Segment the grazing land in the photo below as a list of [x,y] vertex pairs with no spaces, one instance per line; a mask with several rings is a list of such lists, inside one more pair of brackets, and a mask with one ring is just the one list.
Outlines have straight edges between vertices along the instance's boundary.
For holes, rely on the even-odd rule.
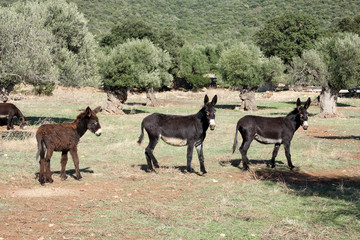
[[[39,165],[35,157],[37,149],[35,132],[42,123],[70,122],[88,106],[92,108],[106,105],[106,93],[90,88],[57,88],[53,96],[44,97],[22,94],[17,96],[19,100],[13,102],[27,118],[30,126],[24,131],[15,126],[15,131],[7,131],[5,126],[0,126],[0,239],[315,239],[360,239],[360,135],[359,130],[360,100],[355,98],[340,98],[338,102],[340,117],[333,119],[318,118],[319,108],[311,105],[309,109],[309,128],[306,132],[301,128],[295,133],[291,148],[293,164],[297,167],[292,171],[288,169],[283,147],[280,148],[274,169],[267,167],[274,146],[253,142],[248,153],[251,164],[249,172],[234,166],[240,159],[240,153],[231,154],[237,120],[248,113],[265,116],[284,116],[294,108],[298,97],[304,102],[308,97],[315,98],[318,93],[288,91],[276,92],[270,97],[257,93],[258,112],[238,112],[239,102],[238,92],[221,89],[211,89],[201,92],[183,92],[175,91],[158,93],[159,107],[147,107],[145,93],[130,95],[125,105],[125,115],[117,116],[98,114],[103,133],[99,138],[88,131],[81,139],[78,150],[82,177],[80,181],[75,180],[74,166],[70,157],[67,166],[68,180],[60,180],[60,153],[54,153],[51,163],[54,183],[41,186],[38,181]],[[186,173],[186,147],[172,147],[160,141],[154,152],[160,166],[156,173],[146,173],[146,161],[144,151],[148,142],[147,135],[141,146],[137,144],[142,119],[153,112],[184,115],[196,113],[202,106],[205,93],[211,98],[218,94],[215,131],[208,131],[204,144],[206,175],[200,173],[196,150],[192,162],[195,173]]]

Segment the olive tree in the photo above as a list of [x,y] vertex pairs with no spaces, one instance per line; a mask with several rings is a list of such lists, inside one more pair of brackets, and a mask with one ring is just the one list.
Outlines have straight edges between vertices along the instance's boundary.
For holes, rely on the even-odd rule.
[[15,8],[0,8],[0,93],[1,91],[5,102],[8,95],[12,90],[15,85],[21,82],[36,85],[55,83],[58,79],[59,75],[59,71],[54,63],[52,54],[54,38],[52,34],[46,29],[42,27],[42,16],[34,14],[32,18],[29,18],[20,12],[17,12]]
[[316,44],[315,49],[304,51],[301,58],[299,57],[294,58],[293,62],[289,71],[293,82],[296,84],[311,84],[320,85],[322,89],[320,96],[320,116],[327,117],[336,116],[336,102],[339,92],[343,88],[354,88],[360,84],[360,38],[357,34],[349,33],[337,33],[331,37],[323,39]]
[[171,84],[172,78],[168,71],[171,67],[171,59],[168,53],[156,46],[149,39],[132,39],[113,48],[109,54],[104,57],[100,64],[100,69],[103,79],[103,85],[108,95],[108,102],[107,111],[111,113],[122,113],[122,104],[127,100],[127,88],[134,87],[148,90],[150,100],[153,100],[152,91]]
[[289,14],[280,17],[276,17],[267,21],[262,29],[261,29],[255,34],[255,38],[258,45],[264,53],[266,57],[277,56],[281,58],[285,63],[289,63],[294,56],[301,56],[302,50],[312,48],[316,40],[321,34],[320,24],[314,17],[304,14]]
[[88,31],[85,18],[77,9],[75,4],[69,4],[64,0],[47,0],[49,1],[19,2],[15,3],[9,7],[0,8],[0,87],[9,92],[15,84],[22,82],[32,84],[36,86],[54,86],[54,84],[59,84],[67,86],[99,86],[100,80],[97,67],[96,52],[96,45],[93,37]]
[[238,43],[226,50],[224,50],[219,61],[219,69],[224,83],[232,87],[241,87],[240,98],[243,102],[241,108],[245,110],[256,110],[257,108],[255,100],[255,91],[260,87],[265,84],[266,81],[271,82],[275,82],[282,78],[284,68],[282,62],[279,58],[275,57],[269,59],[263,56],[263,54],[260,50],[260,48],[254,45],[242,43]]

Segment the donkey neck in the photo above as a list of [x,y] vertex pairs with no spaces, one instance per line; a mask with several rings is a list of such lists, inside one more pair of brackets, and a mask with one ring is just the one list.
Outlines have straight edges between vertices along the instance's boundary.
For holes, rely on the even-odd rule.
[[85,133],[87,130],[87,121],[84,119],[76,119],[73,123],[75,126],[76,131],[80,138],[81,137],[85,134]]
[[293,111],[288,114],[288,115],[284,118],[288,120],[291,125],[292,128],[294,132],[301,126],[300,118],[299,117],[300,113],[299,112],[297,109],[294,109]]
[[195,115],[197,119],[199,119],[202,124],[203,130],[206,131],[208,129],[209,125],[209,124],[205,110],[205,107],[204,107]]

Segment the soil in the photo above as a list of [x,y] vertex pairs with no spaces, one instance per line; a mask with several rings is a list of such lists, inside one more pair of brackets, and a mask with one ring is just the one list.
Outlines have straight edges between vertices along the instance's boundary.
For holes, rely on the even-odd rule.
[[[33,181],[19,185],[0,183],[0,207],[3,202],[10,201],[14,207],[8,211],[11,215],[4,215],[0,212],[1,216],[0,225],[0,239],[34,239],[35,235],[39,239],[45,239],[46,234],[50,231],[65,235],[59,223],[68,223],[70,218],[78,212],[89,217],[96,212],[96,206],[101,205],[104,200],[111,200],[116,201],[120,204],[126,201],[126,208],[136,208],[140,211],[150,211],[152,210],[139,208],[138,203],[151,199],[156,202],[165,203],[171,199],[178,200],[195,186],[185,186],[177,185],[170,188],[166,183],[154,185],[148,184],[140,189],[128,183],[136,181],[143,182],[145,178],[137,177],[100,182],[96,179],[89,178],[79,181],[67,181],[65,185],[55,174],[53,184],[41,186]],[[291,184],[314,185],[325,183],[336,184],[348,183],[353,184],[360,184],[360,167],[330,171],[305,172],[301,171],[284,171],[265,168],[258,170],[241,173],[227,177],[235,181],[263,180],[280,181]],[[337,138],[331,135],[330,126],[310,127],[305,133],[310,136],[327,138],[332,141],[337,141],[341,143],[348,142],[360,145],[359,139]],[[161,94],[157,98],[167,104],[175,102],[182,98],[197,95],[205,95],[201,93],[175,94],[170,91],[166,97]],[[88,234],[89,229],[81,229],[83,220],[72,221],[67,231],[83,231],[84,235]],[[209,179],[216,179],[217,174],[208,174]],[[122,236],[128,239],[136,239],[138,236]],[[354,158],[360,160],[360,153],[355,153]],[[5,131],[7,126],[0,126],[0,132]],[[235,99],[239,98],[238,93],[234,93]],[[29,132],[35,132],[31,128]],[[223,95],[232,98],[233,96]],[[61,95],[63,90],[59,90]],[[157,216],[161,218],[167,216]]]

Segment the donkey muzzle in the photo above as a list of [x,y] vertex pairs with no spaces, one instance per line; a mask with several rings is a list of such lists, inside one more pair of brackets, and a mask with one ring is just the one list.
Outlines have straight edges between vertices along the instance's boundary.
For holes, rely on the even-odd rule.
[[308,129],[308,122],[306,121],[304,121],[302,125],[303,129],[306,130]]
[[96,136],[100,136],[102,132],[102,130],[100,127],[95,133]]
[[215,120],[214,119],[210,119],[210,130],[214,130],[216,125],[215,122]]

